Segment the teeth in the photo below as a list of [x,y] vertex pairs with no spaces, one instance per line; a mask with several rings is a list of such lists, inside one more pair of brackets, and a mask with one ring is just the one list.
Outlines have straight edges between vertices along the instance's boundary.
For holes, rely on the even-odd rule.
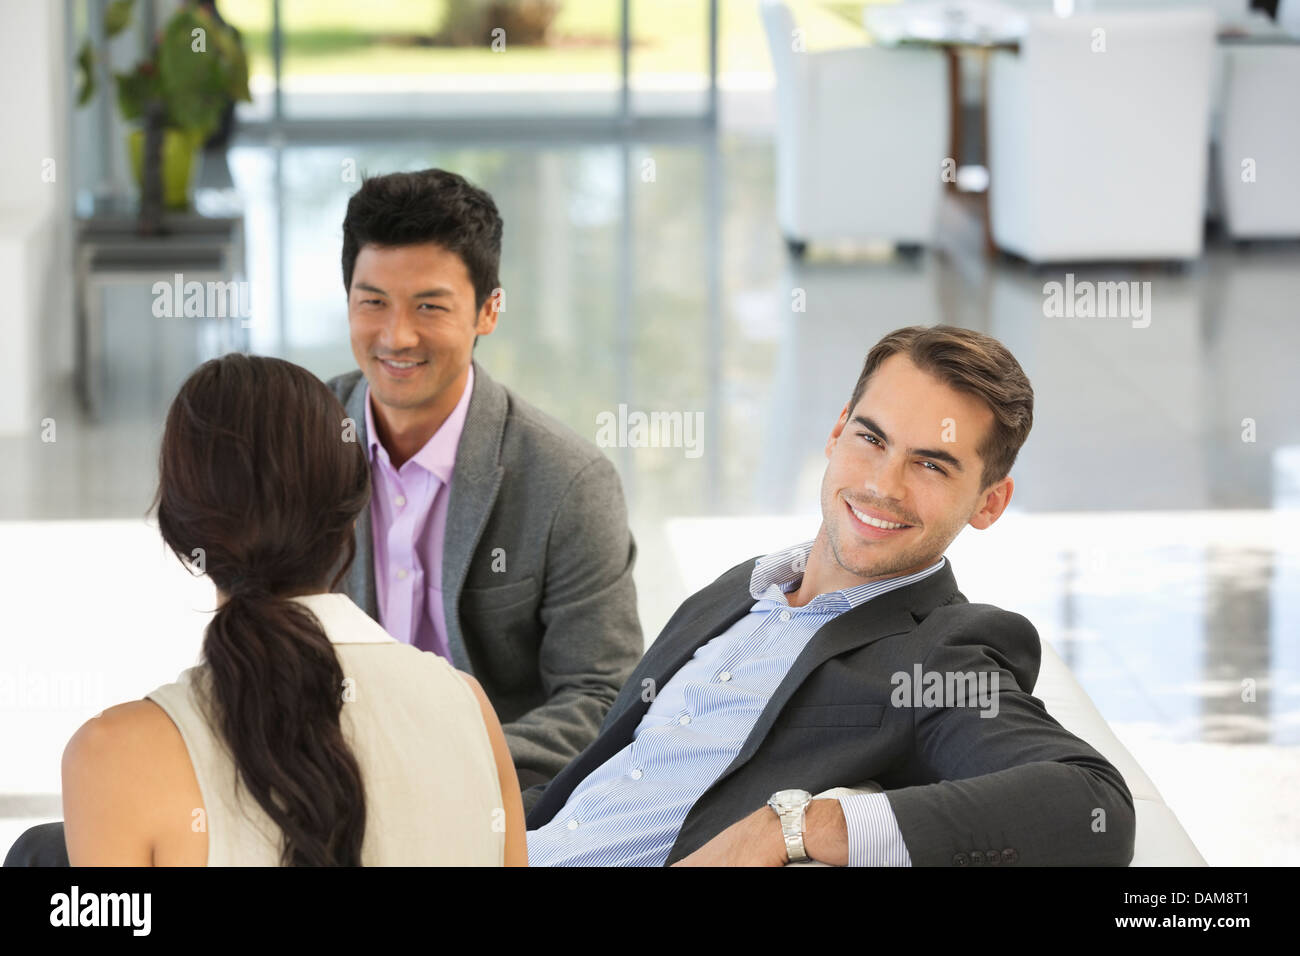
[[850,508],[858,519],[864,523],[878,528],[890,530],[906,527],[907,525],[883,521],[867,515],[854,508],[850,504]]
[[382,360],[387,364],[395,368],[404,369],[413,367],[422,363],[414,362],[400,362],[389,360]]

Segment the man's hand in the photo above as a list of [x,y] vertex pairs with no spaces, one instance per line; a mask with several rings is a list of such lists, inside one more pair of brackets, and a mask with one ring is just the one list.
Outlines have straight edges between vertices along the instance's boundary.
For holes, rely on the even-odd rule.
[[733,824],[697,850],[677,862],[673,866],[758,866],[778,867],[784,865],[789,861],[778,816],[771,808],[764,806]]
[[[778,816],[771,808],[764,806],[726,829],[697,850],[673,865],[678,866],[784,866],[789,862]],[[839,801],[834,799],[814,799],[806,809],[804,835],[805,851],[811,859],[837,866],[847,865],[847,828]]]

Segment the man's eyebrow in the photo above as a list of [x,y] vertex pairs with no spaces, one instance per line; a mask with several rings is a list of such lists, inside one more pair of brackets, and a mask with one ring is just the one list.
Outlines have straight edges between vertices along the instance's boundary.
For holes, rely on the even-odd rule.
[[[424,298],[451,297],[455,294],[453,290],[447,287],[437,287],[424,290],[414,294],[413,298]],[[389,294],[382,289],[364,282],[358,282],[354,284],[354,288],[383,295]]]
[[[914,448],[909,450],[909,454],[933,459],[950,464],[958,471],[964,471],[962,463],[954,456],[948,452],[940,449],[922,449]],[[871,419],[866,416],[858,415],[853,417],[852,421],[873,432],[888,444],[889,439],[885,432]]]

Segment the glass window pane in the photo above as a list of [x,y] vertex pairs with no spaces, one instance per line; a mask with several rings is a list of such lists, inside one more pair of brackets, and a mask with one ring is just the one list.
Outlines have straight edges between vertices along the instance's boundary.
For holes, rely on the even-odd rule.
[[[506,118],[542,115],[614,115],[619,108],[620,60],[619,3],[606,0],[426,0],[365,4],[349,0],[280,0],[284,46],[282,85],[284,115],[297,118],[436,117]],[[222,13],[249,35],[255,85],[270,93],[270,0],[223,0]]]

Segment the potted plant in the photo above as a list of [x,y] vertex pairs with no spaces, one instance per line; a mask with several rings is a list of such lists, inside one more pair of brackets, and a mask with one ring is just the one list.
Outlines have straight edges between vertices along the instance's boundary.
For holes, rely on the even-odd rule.
[[[141,193],[141,229],[147,232],[159,232],[163,207],[188,208],[196,161],[203,142],[219,127],[224,109],[234,100],[250,101],[247,60],[235,31],[217,20],[203,7],[188,3],[177,10],[153,39],[150,51],[130,72],[115,74],[118,106],[124,119],[140,123],[128,136],[128,150]],[[77,103],[82,106],[94,96],[97,88],[95,50],[87,38],[77,58],[81,85]],[[134,0],[114,0],[106,10],[105,35],[111,37],[121,32],[130,22]]]

